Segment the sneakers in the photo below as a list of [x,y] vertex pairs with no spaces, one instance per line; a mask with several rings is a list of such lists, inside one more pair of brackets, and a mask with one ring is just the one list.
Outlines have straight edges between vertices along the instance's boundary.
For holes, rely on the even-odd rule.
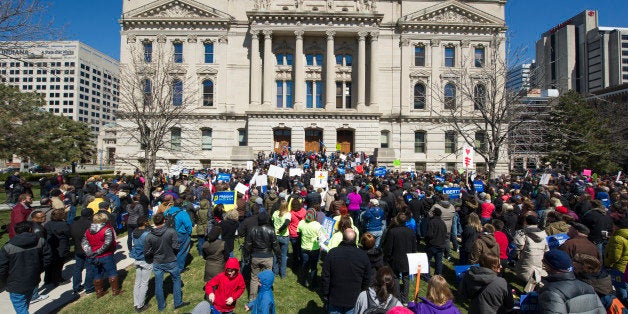
[[35,299],[30,301],[30,304],[33,304],[44,300],[48,298],[49,296],[46,294],[42,294],[40,295],[39,296],[39,297]]
[[139,307],[135,307],[135,312],[138,313],[148,310],[150,308],[150,304],[146,303],[144,306],[137,308]]
[[186,306],[190,304],[190,302],[185,301],[180,304],[174,307],[174,309],[178,309]]

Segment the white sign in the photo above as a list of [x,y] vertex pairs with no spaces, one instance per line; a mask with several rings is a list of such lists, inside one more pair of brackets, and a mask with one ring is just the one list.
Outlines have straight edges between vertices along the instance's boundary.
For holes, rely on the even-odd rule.
[[303,174],[303,170],[300,168],[290,168],[289,171],[289,175],[290,177],[297,176],[301,176]]
[[354,179],[354,174],[352,173],[346,173],[345,176],[345,180],[349,181],[353,181]]
[[235,190],[243,195],[247,194],[245,193],[250,189],[247,186],[241,183],[238,183],[235,188]]
[[247,161],[246,164],[246,169],[249,170],[253,170],[253,161]]
[[359,157],[355,158],[356,163],[361,163],[361,159],[362,158]]
[[285,171],[285,169],[271,164],[268,170],[268,176],[274,177],[277,178],[282,178]]
[[327,171],[317,171],[316,170],[314,179],[315,179],[313,186],[316,188],[320,187],[323,188],[327,187],[328,173]]
[[551,177],[551,174],[543,174],[539,182],[540,185],[546,185],[548,184]]
[[474,167],[474,148],[468,145],[463,146],[462,157],[462,163],[464,168],[467,169],[473,169]]
[[345,154],[340,154],[339,157],[341,160],[345,161],[347,157]]
[[258,186],[267,186],[268,184],[268,176],[266,175],[259,175],[255,177],[255,185]]
[[616,182],[619,182],[620,180],[621,175],[622,171],[619,171],[616,178]]
[[408,260],[409,272],[410,275],[415,274],[417,274],[419,264],[420,266],[421,264],[421,273],[429,273],[429,268],[428,257],[426,253],[408,253],[407,256]]

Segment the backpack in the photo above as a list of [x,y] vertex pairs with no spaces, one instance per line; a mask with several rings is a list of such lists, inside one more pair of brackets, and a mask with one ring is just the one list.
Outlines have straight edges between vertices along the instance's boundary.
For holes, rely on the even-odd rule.
[[367,314],[383,314],[387,313],[387,311],[393,307],[395,303],[395,296],[391,297],[389,301],[383,306],[376,304],[372,297],[371,296],[369,290],[366,290],[367,300],[367,309],[362,313]]
[[179,209],[179,210],[170,215],[165,215],[165,226],[168,228],[175,228],[175,217],[181,212],[185,210],[186,209]]

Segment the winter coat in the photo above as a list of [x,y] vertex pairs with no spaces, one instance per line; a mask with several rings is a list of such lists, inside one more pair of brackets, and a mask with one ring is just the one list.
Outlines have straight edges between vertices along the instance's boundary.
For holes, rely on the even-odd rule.
[[442,213],[441,218],[445,223],[446,227],[446,231],[448,234],[451,232],[451,228],[455,211],[455,207],[448,201],[441,201],[435,204],[434,204],[430,210],[429,214],[432,215],[434,208],[440,208]]
[[381,267],[385,266],[381,249],[377,248],[372,248],[366,252],[370,262],[371,267],[370,276],[371,280],[370,281],[370,285],[372,285],[375,281],[376,275],[377,269],[378,271]]
[[543,284],[538,293],[539,297],[538,301],[543,313],[569,313],[592,314],[604,314],[606,311],[595,291],[593,287],[579,280],[577,280],[573,272],[553,274],[543,278]]
[[131,203],[126,206],[126,209],[128,213],[128,217],[127,224],[130,225],[137,225],[138,219],[144,215],[144,210],[143,206],[139,203]]
[[525,227],[517,232],[513,241],[515,248],[515,254],[518,258],[516,265],[515,272],[518,277],[527,282],[532,278],[533,278],[536,283],[540,282],[542,276],[546,275],[544,268],[543,270],[542,260],[544,253],[549,250],[546,238],[547,237],[546,232],[533,225]]
[[407,253],[413,253],[417,252],[417,243],[415,234],[412,230],[404,226],[398,226],[387,230],[386,236],[382,248],[383,246],[384,259],[391,267],[395,273],[401,272],[405,273],[409,272]]
[[259,281],[260,285],[256,299],[252,300],[248,305],[251,310],[252,314],[276,314],[275,302],[273,292],[274,273],[270,270],[264,270],[258,274]]
[[223,219],[219,224],[222,230],[221,238],[225,243],[224,249],[225,257],[225,261],[229,256],[232,251],[233,252],[234,248],[235,234],[237,230],[238,226],[238,221],[233,220],[229,219]]
[[391,294],[389,294],[385,302],[381,302],[377,297],[376,292],[374,288],[368,288],[367,290],[360,292],[356,301],[353,313],[356,314],[363,314],[369,307],[369,297],[373,305],[370,306],[380,307],[388,310],[396,306],[402,306],[402,303],[395,297]]
[[367,231],[382,231],[383,223],[385,220],[385,214],[383,210],[379,207],[371,207],[361,213],[361,220]]
[[147,237],[145,241],[144,250],[145,259],[148,263],[161,264],[165,264],[173,262],[176,260],[176,253],[179,249],[178,237],[175,230],[164,225],[153,229]]
[[33,233],[25,232],[14,236],[0,250],[0,289],[6,289],[9,293],[28,294],[32,294],[33,290],[39,285],[41,278],[41,273],[50,266],[52,259],[52,253],[45,240]]
[[608,272],[602,269],[599,273],[586,275],[584,274],[577,274],[576,278],[592,286],[597,294],[601,297],[611,294],[614,294],[614,290],[611,277]]
[[329,251],[323,264],[322,273],[322,295],[329,297],[329,304],[341,307],[354,307],[360,291],[367,289],[370,282],[370,275],[371,267],[369,259],[366,253],[362,250],[356,247],[353,243],[349,244],[342,242],[339,246]]
[[115,232],[112,227],[105,223],[101,224],[92,223],[89,229],[85,231],[85,236],[82,240],[81,245],[84,251],[88,257],[92,257],[99,258],[111,255],[115,252],[116,247]]
[[548,236],[551,235],[567,233],[570,229],[570,225],[566,222],[561,220],[562,221],[558,221],[550,223],[545,229],[545,231]]
[[479,263],[480,256],[484,255],[489,253],[499,257],[500,255],[499,245],[497,243],[493,234],[489,234],[485,233],[485,234],[480,235],[473,245],[472,251],[470,255],[469,262],[470,264],[474,264]]
[[[205,286],[205,292],[207,296],[213,292],[215,296],[213,304],[216,310],[223,312],[230,312],[234,310],[236,306],[236,300],[241,296],[245,289],[245,282],[240,270],[240,266],[238,260],[235,258],[229,258],[225,264],[224,271],[220,273],[207,282]],[[237,273],[233,278],[229,278],[226,274],[226,269],[237,269]],[[226,301],[230,296],[235,301],[230,305],[226,305]]]
[[280,204],[281,204],[280,198],[278,196],[274,191],[273,193],[269,193],[268,197],[264,200],[264,206],[267,210],[269,214],[270,215],[271,215],[278,209]]
[[439,217],[434,216],[430,219],[427,226],[427,232],[425,236],[425,241],[428,247],[433,247],[445,249],[449,240],[447,229],[445,222]]
[[496,231],[494,234],[495,239],[499,247],[499,251],[500,253],[499,255],[500,259],[508,259],[507,251],[508,251],[509,242],[507,236],[504,232],[500,231]]
[[445,304],[439,306],[435,304],[423,297],[419,297],[422,302],[414,303],[416,302],[409,302],[407,307],[414,313],[419,314],[461,314],[460,310],[455,306],[452,300],[448,300]]
[[491,218],[491,216],[494,210],[495,210],[495,205],[492,203],[488,202],[484,202],[480,204],[481,208],[481,218]]
[[567,253],[570,257],[573,260],[577,253],[586,254],[595,257],[599,259],[599,251],[596,245],[591,242],[586,236],[578,236],[567,239],[559,248],[559,249]]
[[492,270],[487,268],[476,266],[472,266],[464,275],[458,290],[462,298],[471,299],[470,304],[469,313],[505,313],[511,310],[514,303],[512,295],[508,288],[507,282],[504,278],[500,277]]
[[45,228],[47,235],[47,241],[49,246],[52,251],[53,259],[58,260],[63,260],[69,252],[70,243],[69,245],[71,235],[69,226],[65,220],[61,221],[51,221],[45,224],[44,228]]
[[466,225],[464,229],[461,237],[462,239],[461,250],[468,253],[469,254],[472,252],[473,246],[479,234],[477,230],[470,225]]
[[146,239],[151,230],[147,228],[143,229],[136,228],[133,232],[131,236],[132,236],[132,241],[133,245],[129,254],[129,256],[137,261],[145,261],[144,250]]
[[32,212],[32,208],[26,206],[22,203],[18,203],[12,208],[10,216],[9,233],[9,238],[13,238],[16,234],[14,228],[16,224],[23,221],[27,221],[29,217]]
[[291,220],[288,228],[289,232],[289,236],[292,238],[298,238],[297,227],[300,221],[304,219],[306,214],[306,210],[303,208],[299,209],[301,210],[296,211],[290,210],[291,216]]
[[199,209],[195,217],[195,222],[196,224],[194,228],[194,234],[203,238],[206,234],[206,232],[209,221],[209,216],[210,212],[209,207],[209,202],[205,201],[201,201]]
[[605,266],[619,271],[620,272],[624,272],[628,263],[628,228],[623,228],[615,231],[612,235],[607,245],[604,250],[604,262]]
[[202,254],[205,261],[204,282],[208,281],[217,275],[224,270],[225,262],[225,253],[224,255],[225,241],[218,239],[212,241],[207,241],[203,244],[202,249]]
[[332,205],[331,205],[334,201],[335,200],[335,196],[337,193],[335,189],[329,189],[325,194],[323,200],[324,198],[325,207],[325,211],[329,212],[332,208]]
[[357,192],[352,192],[347,195],[349,202],[347,209],[350,211],[355,211],[360,210],[361,205],[363,200],[362,201],[362,197]]
[[590,232],[588,236],[591,241],[595,244],[602,243],[603,241],[602,232],[605,231],[610,235],[613,229],[613,225],[612,218],[608,214],[605,208],[593,208],[585,213],[582,217],[580,222],[589,228]]
[[174,228],[177,233],[184,235],[188,235],[188,236],[192,234],[192,227],[193,225],[190,216],[187,211],[183,208],[178,207],[174,206],[167,210],[164,214],[164,216],[171,216],[174,221]]
[[84,236],[86,231],[90,226],[92,222],[91,219],[84,216],[79,216],[81,217],[76,217],[70,226],[70,231],[72,239],[73,238],[75,246],[75,254],[78,254],[84,257],[85,254],[82,248],[81,243],[82,239]]

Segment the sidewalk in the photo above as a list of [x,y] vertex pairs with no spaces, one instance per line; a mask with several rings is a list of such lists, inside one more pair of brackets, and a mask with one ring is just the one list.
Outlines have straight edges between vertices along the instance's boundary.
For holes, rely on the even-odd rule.
[[[40,294],[48,294],[49,297],[45,300],[30,305],[29,313],[52,313],[56,312],[67,305],[77,300],[72,291],[72,282],[57,287],[49,291],[46,289],[42,289],[44,274],[41,274],[42,282],[40,285]],[[129,257],[129,253],[126,246],[127,237],[125,236],[117,239],[118,245],[115,255],[117,269],[120,271],[133,264],[134,260]],[[15,313],[11,302],[9,298],[9,294],[7,291],[0,293],[0,313]],[[71,279],[75,262],[71,260],[64,265],[63,273],[63,277]],[[81,298],[90,297],[95,297],[95,293],[88,295],[81,294]],[[83,281],[85,277],[85,270],[83,270]],[[110,288],[106,292],[111,293]],[[128,278],[126,280],[133,280]]]

